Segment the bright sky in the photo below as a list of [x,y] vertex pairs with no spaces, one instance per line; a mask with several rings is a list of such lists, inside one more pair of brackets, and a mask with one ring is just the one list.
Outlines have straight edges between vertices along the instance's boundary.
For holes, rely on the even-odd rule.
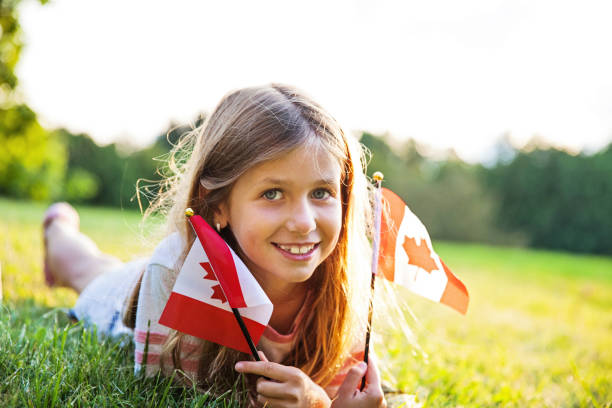
[[64,126],[74,132],[86,132],[103,144],[120,138],[142,146],[166,129],[170,121],[187,122],[203,111],[210,112],[222,95],[234,88],[274,81],[290,83],[304,89],[331,112],[348,130],[367,130],[377,134],[387,131],[398,140],[410,137],[437,148],[454,148],[463,159],[473,162],[487,159],[500,136],[508,132],[518,145],[537,135],[553,144],[573,149],[596,150],[612,141],[612,2],[605,0],[551,0],[291,1],[177,1],[55,0],[44,6],[30,0],[21,7],[21,19],[26,42],[18,70],[23,97],[48,127]]

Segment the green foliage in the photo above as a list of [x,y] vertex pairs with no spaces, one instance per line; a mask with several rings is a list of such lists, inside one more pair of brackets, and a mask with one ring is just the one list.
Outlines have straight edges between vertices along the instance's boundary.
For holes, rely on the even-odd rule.
[[40,126],[33,111],[25,105],[16,105],[8,108],[0,108],[0,173],[0,193],[21,198],[31,198],[37,200],[49,200],[58,196],[61,191],[61,182],[64,176],[66,163],[64,146],[54,135],[49,133]]
[[61,193],[61,184],[65,170],[65,153],[60,142],[40,126],[33,111],[26,105],[15,102],[14,91],[19,83],[14,71],[23,46],[22,30],[19,23],[18,8],[20,0],[1,0],[0,5],[0,174],[0,194],[39,200],[51,200]]
[[133,208],[138,205],[133,199],[136,193],[136,183],[139,178],[150,178],[155,176],[156,164],[152,155],[161,153],[155,146],[131,153],[124,153],[115,143],[100,147],[88,136],[84,134],[74,135],[63,129],[56,132],[66,144],[68,155],[68,175],[62,196],[68,200],[99,205],[129,207]]
[[[75,135],[64,129],[57,131],[58,136],[66,145],[68,153],[68,175],[63,192],[63,198],[70,201],[109,206],[118,206],[126,208],[139,208],[138,193],[144,210],[148,204],[148,200],[154,197],[158,191],[158,183],[162,178],[160,168],[164,168],[169,151],[191,127],[172,125],[167,131],[157,137],[152,145],[143,149],[130,151],[114,143],[104,146],[99,146],[86,134]],[[194,126],[198,126],[205,118],[200,115],[196,120]]]
[[[81,201],[88,201],[93,203],[119,206],[121,178],[125,167],[124,160],[119,154],[114,144],[100,147],[88,136],[83,134],[73,135],[65,130],[59,130],[58,133],[66,145],[68,154],[69,181],[74,177],[87,178],[90,189],[85,196],[77,197]],[[67,198],[77,191],[65,191]]]
[[0,26],[1,30],[0,43],[0,89],[4,98],[7,93],[14,89],[17,84],[17,78],[14,73],[14,69],[18,61],[22,46],[21,31],[16,10],[16,7],[19,1],[8,1],[4,0],[0,2]]
[[612,145],[592,156],[582,154],[574,156],[562,151],[550,148],[519,152],[511,162],[498,164],[487,175],[488,184],[498,197],[498,215],[500,225],[510,230],[526,232],[532,246],[583,252],[612,254],[611,236],[612,226]]
[[66,200],[75,203],[79,203],[95,197],[99,189],[100,182],[96,176],[88,171],[78,167],[71,169],[65,183],[65,196]]
[[360,140],[370,151],[371,157],[367,172],[370,176],[376,171],[382,171],[385,177],[383,185],[399,195],[426,226],[431,236],[438,239],[489,242],[489,243],[520,244],[525,240],[518,234],[504,234],[495,226],[494,197],[484,188],[481,178],[482,167],[469,165],[456,158],[452,158],[445,161],[435,161],[426,157],[419,153],[419,147],[412,139],[393,148],[384,137],[377,137],[368,133],[363,133]]
[[552,248],[581,252],[611,254],[612,209],[612,144],[595,155],[571,155],[563,151],[546,148],[520,151],[501,140],[499,162],[490,169],[481,165],[468,165],[449,154],[447,160],[435,161],[420,154],[419,147],[412,140],[392,148],[386,139],[364,133],[360,141],[370,149],[372,156],[368,169],[370,175],[375,171],[382,171],[385,175],[384,185],[398,193],[427,227],[432,237],[442,239],[520,245],[527,243],[533,247]]
[[[20,56],[21,51],[23,47],[23,41],[21,27],[19,23],[18,6],[21,0],[0,0],[0,101],[0,106],[5,105],[11,102],[12,91],[16,88],[18,81],[14,71]],[[47,3],[47,0],[40,0],[41,5]]]

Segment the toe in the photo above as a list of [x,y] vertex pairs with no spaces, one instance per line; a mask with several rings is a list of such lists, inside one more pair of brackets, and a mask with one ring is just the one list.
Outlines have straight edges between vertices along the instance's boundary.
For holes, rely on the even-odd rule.
[[60,220],[72,226],[76,229],[79,229],[79,216],[75,209],[69,204],[65,202],[60,202],[52,204],[45,213],[43,224],[43,228],[46,229],[52,222],[56,220]]

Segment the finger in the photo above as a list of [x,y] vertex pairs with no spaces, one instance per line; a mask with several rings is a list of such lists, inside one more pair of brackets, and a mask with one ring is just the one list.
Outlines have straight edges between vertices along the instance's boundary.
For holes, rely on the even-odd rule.
[[[257,361],[262,361],[266,362],[269,361],[265,355],[265,353],[263,351],[259,350],[257,352],[260,360]],[[270,378],[268,377],[260,377],[265,379],[267,380],[270,380]]]
[[252,361],[243,361],[236,363],[235,368],[236,372],[254,374],[270,378],[271,379],[283,382],[292,377],[292,372],[291,367],[281,365],[281,364],[265,361],[256,362]]
[[381,388],[380,381],[380,373],[377,366],[377,358],[372,355],[370,355],[368,367],[366,373],[366,387],[368,388],[377,389]]
[[260,394],[257,395],[257,400],[263,407],[268,408],[284,408],[289,407],[293,404],[291,402],[283,399],[273,398],[269,398],[264,396]]
[[269,361],[265,355],[266,354],[262,351],[260,350],[259,349],[258,354],[261,360],[267,362]]
[[341,385],[338,390],[338,397],[348,398],[354,395],[357,391],[359,384],[360,386],[361,379],[366,371],[367,366],[364,362],[360,362],[360,363],[352,367],[349,371]]
[[380,373],[378,367],[378,361],[376,357],[372,354],[369,361],[368,368],[366,374],[366,382],[367,384],[364,391],[364,395],[369,402],[374,405],[378,407],[386,407],[386,402],[384,398],[384,394],[381,387],[380,380]]
[[261,377],[257,380],[256,389],[257,393],[265,396],[271,398],[275,398],[288,399],[295,398],[291,392],[291,387],[289,387],[287,383],[265,380]]

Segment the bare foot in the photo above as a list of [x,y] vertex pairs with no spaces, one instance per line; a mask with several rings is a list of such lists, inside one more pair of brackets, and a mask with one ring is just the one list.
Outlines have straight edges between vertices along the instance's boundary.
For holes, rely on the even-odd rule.
[[79,293],[94,279],[102,273],[121,264],[121,261],[114,257],[102,253],[97,246],[90,238],[79,231],[79,216],[75,209],[67,203],[55,203],[49,207],[45,215],[43,226],[45,249],[44,269],[46,282],[50,286],[64,286],[72,288]]
[[43,224],[43,235],[45,248],[44,263],[44,272],[46,284],[51,287],[54,286],[62,286],[58,281],[57,283],[51,268],[48,253],[48,244],[47,229],[52,224],[60,221],[71,226],[78,231],[79,227],[79,218],[78,214],[74,208],[68,204],[63,202],[59,202],[50,206],[45,213]]

